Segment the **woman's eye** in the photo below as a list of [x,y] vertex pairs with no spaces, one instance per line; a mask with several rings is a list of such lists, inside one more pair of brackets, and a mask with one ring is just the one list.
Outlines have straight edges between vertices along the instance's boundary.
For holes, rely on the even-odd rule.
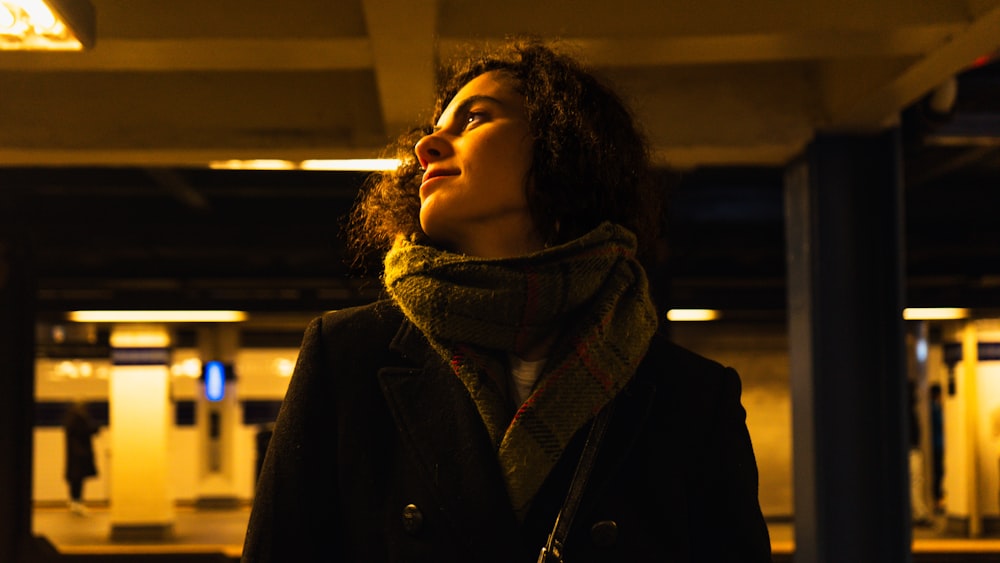
[[483,121],[486,117],[485,113],[476,111],[470,111],[466,116],[466,127],[470,125],[477,124]]

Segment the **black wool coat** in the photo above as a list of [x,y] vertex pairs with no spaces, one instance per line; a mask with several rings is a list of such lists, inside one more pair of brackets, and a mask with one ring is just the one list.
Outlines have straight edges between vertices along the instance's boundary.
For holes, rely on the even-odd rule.
[[[564,499],[589,425],[577,433],[539,491],[522,520],[512,510],[493,444],[465,387],[419,331],[388,301],[329,313],[309,324],[261,472],[244,546],[243,562],[535,562]],[[564,551],[566,563],[659,561],[762,562],[771,560],[768,532],[758,503],[756,464],[740,400],[740,379],[732,370],[683,349],[657,334],[635,376],[620,394]]]

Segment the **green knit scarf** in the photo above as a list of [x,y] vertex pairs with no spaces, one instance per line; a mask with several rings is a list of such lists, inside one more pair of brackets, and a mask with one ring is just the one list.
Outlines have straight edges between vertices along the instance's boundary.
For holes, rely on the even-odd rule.
[[[468,390],[496,447],[513,508],[522,515],[573,435],[624,387],[645,354],[658,322],[650,299],[645,271],[635,258],[636,240],[631,231],[608,222],[578,239],[519,258],[485,259],[452,253],[400,239],[386,255],[384,284],[393,300],[449,364]],[[533,391],[519,409],[509,397],[507,353],[518,354],[554,335],[558,336]]]

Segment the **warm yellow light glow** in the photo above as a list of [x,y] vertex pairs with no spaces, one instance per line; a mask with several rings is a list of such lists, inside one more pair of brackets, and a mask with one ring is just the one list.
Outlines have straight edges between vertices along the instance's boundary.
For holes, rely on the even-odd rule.
[[5,33],[9,33],[14,28],[18,21],[17,16],[14,12],[11,7],[7,6],[7,4],[0,4],[0,29]]
[[0,50],[81,50],[92,43],[94,23],[93,9],[87,0],[0,0]]
[[208,166],[212,169],[235,170],[294,170],[298,169],[312,171],[372,171],[393,170],[397,168],[401,162],[397,159],[331,159],[327,160],[315,159],[298,162],[276,159],[262,159],[240,160],[235,159],[222,161],[211,161]]
[[273,159],[262,159],[240,160],[232,159],[234,160],[216,161],[211,161],[208,166],[212,169],[243,170],[293,170],[297,167],[295,163],[287,160]]
[[170,368],[171,374],[176,377],[198,378],[202,372],[202,361],[198,358],[188,358],[180,362],[172,364]]
[[394,170],[400,166],[400,159],[336,159],[334,160],[306,160],[301,162],[301,169],[305,170],[322,171],[379,171]]
[[295,363],[294,361],[286,358],[278,358],[274,360],[273,364],[275,371],[279,377],[291,377],[294,371]]
[[710,309],[672,309],[667,312],[667,319],[671,321],[709,321],[719,319],[719,311]]
[[27,15],[29,20],[35,27],[38,32],[42,33],[55,31],[58,21],[51,9],[43,0],[17,0],[12,2],[15,6],[19,6]]
[[963,319],[969,316],[968,308],[944,308],[907,308],[903,310],[903,318],[906,320],[944,320]]
[[116,326],[110,335],[109,342],[113,348],[166,348],[170,346],[170,334],[164,326],[156,324],[149,324],[134,323],[127,325]]
[[156,311],[152,310],[140,311],[86,310],[69,312],[69,320],[77,322],[116,322],[123,323],[136,322],[145,323],[168,322],[240,322],[246,320],[248,314],[244,311],[224,310],[204,310],[176,311],[168,310]]

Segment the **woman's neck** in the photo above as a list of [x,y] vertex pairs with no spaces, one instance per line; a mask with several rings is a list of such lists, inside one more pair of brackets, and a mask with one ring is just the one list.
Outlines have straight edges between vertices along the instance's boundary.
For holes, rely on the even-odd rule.
[[497,219],[463,229],[463,232],[454,233],[446,238],[450,239],[442,242],[454,252],[482,258],[510,258],[534,253],[544,248],[544,242],[532,223],[525,223],[519,216],[503,219]]

